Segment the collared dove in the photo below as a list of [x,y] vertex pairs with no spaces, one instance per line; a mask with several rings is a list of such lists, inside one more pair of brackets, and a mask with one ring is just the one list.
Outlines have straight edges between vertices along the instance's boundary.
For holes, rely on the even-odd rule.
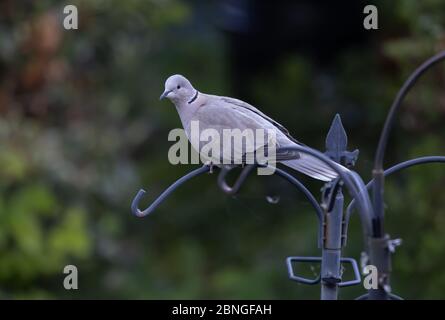
[[[303,145],[291,136],[286,128],[263,113],[251,105],[238,99],[201,93],[193,87],[189,80],[181,75],[172,75],[165,81],[165,90],[160,97],[160,99],[167,98],[173,102],[176,108],[187,136],[195,150],[200,151],[202,147],[201,142],[197,145],[191,138],[191,123],[194,121],[199,121],[199,130],[214,129],[223,136],[223,129],[252,129],[254,132],[256,129],[273,130],[275,134],[276,148]],[[291,168],[318,180],[329,181],[337,177],[337,173],[322,161],[310,155],[304,154],[300,152],[294,160],[286,160],[277,155],[277,161]],[[349,171],[345,167],[338,165],[337,167],[342,170]]]

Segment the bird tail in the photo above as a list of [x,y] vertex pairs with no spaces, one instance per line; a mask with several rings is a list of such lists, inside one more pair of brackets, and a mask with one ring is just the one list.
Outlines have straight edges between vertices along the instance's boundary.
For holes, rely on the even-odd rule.
[[[307,175],[315,179],[326,181],[330,181],[336,178],[338,175],[335,171],[326,164],[317,158],[313,156],[306,154],[300,153],[300,158],[293,160],[282,161],[283,164],[291,168]],[[336,163],[335,164],[340,170],[349,171],[348,169]]]

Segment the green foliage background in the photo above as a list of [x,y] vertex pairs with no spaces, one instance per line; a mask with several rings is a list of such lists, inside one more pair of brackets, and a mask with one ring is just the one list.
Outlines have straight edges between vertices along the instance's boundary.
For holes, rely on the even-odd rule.
[[[149,218],[139,219],[131,216],[129,208],[132,197],[141,186],[148,188],[150,198],[155,196],[176,179],[195,166],[171,166],[167,160],[169,129],[181,126],[175,110],[169,103],[157,101],[165,80],[172,73],[186,74],[201,91],[232,96],[225,38],[208,17],[202,19],[202,10],[208,10],[211,4],[174,0],[72,1],[79,9],[79,30],[67,31],[62,28],[63,2],[43,0],[39,1],[3,1],[0,8],[0,298],[244,298],[299,299],[318,298],[318,288],[299,285],[288,280],[284,260],[288,255],[316,255],[316,219],[310,207],[299,194],[278,178],[252,177],[239,196],[227,197],[217,188],[215,176],[207,175],[194,180],[178,191]],[[366,46],[353,47],[338,54],[333,67],[323,71],[306,56],[286,55],[246,86],[260,108],[286,126],[299,139],[316,148],[323,149],[325,136],[335,112],[341,114],[350,138],[350,148],[361,150],[357,169],[367,180],[370,176],[374,151],[386,113],[398,89],[412,70],[429,56],[445,48],[445,7],[441,0],[379,1],[380,27]],[[387,180],[387,232],[405,240],[394,257],[393,287],[395,293],[407,298],[445,298],[445,196],[445,167],[437,164],[412,169]],[[424,76],[405,101],[388,149],[387,166],[412,157],[432,154],[443,155],[445,136],[445,68],[442,64]],[[359,259],[362,244],[358,219],[354,215],[346,254]],[[68,264],[77,265],[79,272],[79,291],[63,290],[63,267]],[[364,291],[357,287],[341,289],[341,298],[353,298]],[[317,195],[321,184],[301,177]],[[280,202],[274,205],[266,201],[267,195],[280,196]],[[309,274],[318,271],[314,265]]]

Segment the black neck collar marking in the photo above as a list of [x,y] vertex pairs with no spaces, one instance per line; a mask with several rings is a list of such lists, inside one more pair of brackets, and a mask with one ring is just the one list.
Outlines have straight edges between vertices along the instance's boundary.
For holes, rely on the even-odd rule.
[[198,92],[196,89],[196,92],[192,99],[189,101],[188,100],[188,104],[194,103],[193,102],[197,99],[198,95]]

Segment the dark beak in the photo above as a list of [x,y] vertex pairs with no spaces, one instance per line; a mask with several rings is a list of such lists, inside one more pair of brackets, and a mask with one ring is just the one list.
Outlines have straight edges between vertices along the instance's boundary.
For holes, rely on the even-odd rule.
[[165,90],[161,95],[159,99],[161,100],[168,96],[168,94],[172,91],[170,90]]

